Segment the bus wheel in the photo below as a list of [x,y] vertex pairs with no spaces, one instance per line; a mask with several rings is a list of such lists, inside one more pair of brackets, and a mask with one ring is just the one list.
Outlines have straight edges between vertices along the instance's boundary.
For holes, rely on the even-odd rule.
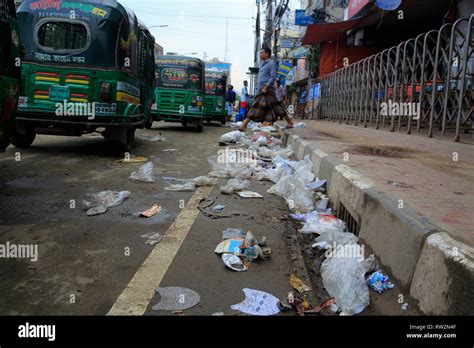
[[227,116],[223,116],[221,120],[221,124],[224,125],[227,123]]
[[11,139],[11,143],[16,147],[21,148],[27,148],[31,146],[35,139],[36,135],[36,133],[33,128],[25,126],[22,128],[24,128],[22,133],[18,132],[18,131],[17,127],[14,127]]
[[187,121],[183,121],[181,122],[182,126],[186,127],[188,124],[188,122]]

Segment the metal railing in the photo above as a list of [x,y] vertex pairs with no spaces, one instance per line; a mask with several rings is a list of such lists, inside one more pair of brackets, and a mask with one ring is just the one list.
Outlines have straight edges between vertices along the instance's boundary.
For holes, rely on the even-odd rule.
[[474,128],[473,103],[474,66],[474,14],[469,18],[462,18],[453,23],[443,25],[439,30],[433,30],[401,43],[395,46],[340,69],[326,76],[321,79],[321,95],[316,118],[337,121],[341,123],[374,127],[390,127],[391,131],[404,130],[409,134],[414,130],[426,129],[429,137],[433,137],[434,130],[438,129],[443,136],[448,131],[455,131],[454,141],[460,141],[460,132],[471,133]]

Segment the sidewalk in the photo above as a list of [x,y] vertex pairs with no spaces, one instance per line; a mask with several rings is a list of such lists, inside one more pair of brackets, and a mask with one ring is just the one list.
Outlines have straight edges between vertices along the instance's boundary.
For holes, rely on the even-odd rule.
[[[474,145],[442,139],[432,139],[414,134],[410,135],[347,125],[325,121],[305,120],[305,128],[287,130],[282,139],[292,147],[298,160],[309,154],[313,163],[313,171],[319,178],[328,180],[327,189],[334,210],[339,217],[357,228],[359,238],[376,256],[393,277],[399,281],[405,292],[418,300],[420,308],[427,314],[445,315],[474,313],[474,292],[471,285],[474,280],[474,216],[472,212],[474,188]],[[281,129],[285,122],[277,124]]]
[[474,200],[474,145],[458,143],[448,140],[431,139],[413,134],[393,133],[389,131],[358,127],[325,121],[304,120],[307,128],[290,130],[289,134],[296,134],[304,140],[317,143],[319,149],[337,158],[366,178],[374,182],[377,188],[407,202],[420,213],[433,221],[455,239],[472,246],[474,245],[474,216],[473,212]]

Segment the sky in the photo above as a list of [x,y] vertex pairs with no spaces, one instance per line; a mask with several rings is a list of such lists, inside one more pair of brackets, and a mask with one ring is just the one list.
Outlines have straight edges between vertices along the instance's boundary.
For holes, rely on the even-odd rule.
[[180,54],[198,53],[193,56],[203,59],[206,52],[208,61],[215,57],[223,62],[225,57],[226,35],[226,21],[228,21],[228,62],[232,63],[232,83],[236,91],[240,92],[244,80],[248,79],[248,68],[253,65],[254,50],[255,24],[256,9],[255,0],[220,0],[214,1],[196,0],[120,0],[120,3],[134,11],[139,19],[148,27],[158,25],[168,25],[168,27],[150,29],[157,43],[164,47],[164,52],[176,52]]

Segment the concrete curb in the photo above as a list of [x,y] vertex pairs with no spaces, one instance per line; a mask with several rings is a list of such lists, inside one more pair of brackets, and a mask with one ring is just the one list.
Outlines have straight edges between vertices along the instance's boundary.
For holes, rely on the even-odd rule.
[[453,239],[431,221],[419,214],[405,203],[386,193],[377,190],[374,183],[364,178],[341,161],[319,150],[316,144],[308,142],[293,134],[283,133],[282,140],[288,145],[292,145],[295,155],[299,160],[309,154],[313,164],[313,173],[321,179],[328,179],[327,190],[335,209],[341,205],[349,212],[360,228],[359,237],[361,242],[369,246],[385,269],[401,284],[402,288],[419,302],[420,309],[427,314],[446,315],[474,314],[474,291],[471,286],[474,282],[474,249]]

